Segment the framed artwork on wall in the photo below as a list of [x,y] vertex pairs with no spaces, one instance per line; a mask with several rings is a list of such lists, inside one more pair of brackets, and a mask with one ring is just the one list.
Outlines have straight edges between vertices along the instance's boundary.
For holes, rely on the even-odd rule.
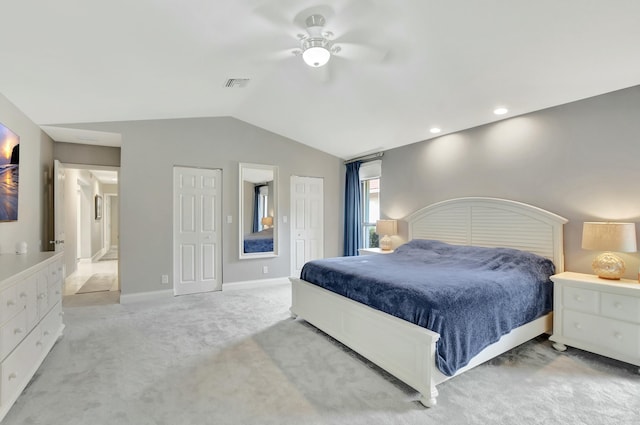
[[17,221],[18,217],[19,172],[19,136],[12,131],[7,127],[0,123],[0,222],[7,221]]
[[100,220],[102,217],[103,206],[102,201],[102,196],[98,195],[95,195],[94,204],[95,202],[95,220]]

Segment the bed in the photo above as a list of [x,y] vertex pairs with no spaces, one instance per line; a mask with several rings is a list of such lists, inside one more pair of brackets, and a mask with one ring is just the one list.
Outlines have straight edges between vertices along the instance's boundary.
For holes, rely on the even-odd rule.
[[[438,384],[535,337],[551,330],[552,318],[550,312],[517,327],[483,349],[450,374],[443,373],[437,366],[439,333],[376,309],[299,278],[292,278],[292,301],[291,312],[294,317],[300,317],[357,352],[418,391],[422,405],[432,408],[436,403]],[[568,220],[549,212],[523,203],[493,198],[459,198],[430,205],[407,217],[409,240],[436,240],[448,244],[475,247],[504,247],[532,253],[552,261],[557,273],[564,270],[563,246],[563,225]]]
[[244,253],[252,253],[269,252],[274,251],[273,236],[273,228],[270,228],[257,232],[252,233],[244,236]]

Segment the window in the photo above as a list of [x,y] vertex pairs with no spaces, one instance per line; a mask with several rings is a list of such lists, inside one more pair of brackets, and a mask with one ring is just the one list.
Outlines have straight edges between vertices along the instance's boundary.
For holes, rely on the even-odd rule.
[[365,248],[378,247],[379,236],[375,233],[376,222],[380,217],[380,178],[373,178],[371,179],[361,180],[362,207],[363,217],[363,247]]
[[258,203],[257,207],[258,209],[258,224],[257,222],[258,227],[257,230],[261,231],[265,229],[263,219],[268,216],[268,201],[269,189],[267,184],[259,186]]

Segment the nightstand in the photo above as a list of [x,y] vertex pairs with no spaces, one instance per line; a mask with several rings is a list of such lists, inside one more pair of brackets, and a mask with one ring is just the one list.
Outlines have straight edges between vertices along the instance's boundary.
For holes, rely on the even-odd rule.
[[383,250],[379,248],[362,248],[358,250],[360,256],[366,255],[383,254],[389,254],[394,252],[394,250]]
[[640,284],[635,280],[622,279],[617,281],[598,278],[597,276],[570,272],[565,272],[550,277],[554,284],[554,319],[553,334],[550,338],[556,350],[565,351],[567,345],[640,366]]

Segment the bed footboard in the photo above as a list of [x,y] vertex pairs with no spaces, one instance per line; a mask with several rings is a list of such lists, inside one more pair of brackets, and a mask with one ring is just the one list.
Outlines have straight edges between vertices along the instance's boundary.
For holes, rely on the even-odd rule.
[[420,402],[427,407],[435,406],[438,392],[434,384],[436,342],[439,338],[439,334],[411,323],[378,311],[367,306],[318,287],[298,278],[290,278],[292,286],[292,300],[291,313],[293,317],[299,316],[316,327],[355,351],[416,390],[421,394]]

